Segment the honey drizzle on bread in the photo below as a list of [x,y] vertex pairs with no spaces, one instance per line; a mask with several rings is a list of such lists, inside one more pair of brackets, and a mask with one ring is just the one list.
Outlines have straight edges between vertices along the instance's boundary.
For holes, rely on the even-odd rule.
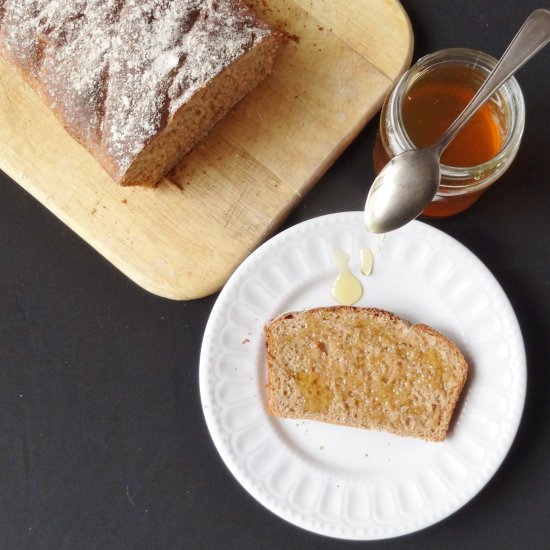
[[268,410],[271,415],[289,418],[309,419],[363,428],[383,430],[399,435],[439,441],[446,437],[453,412],[466,380],[468,367],[460,351],[450,340],[434,329],[423,324],[411,325],[390,312],[374,308],[335,306],[283,314],[265,326],[268,372]]

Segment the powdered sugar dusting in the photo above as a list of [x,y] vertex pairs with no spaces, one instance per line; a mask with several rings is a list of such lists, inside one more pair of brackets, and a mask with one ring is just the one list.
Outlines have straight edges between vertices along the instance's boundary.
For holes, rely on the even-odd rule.
[[104,150],[113,161],[118,175],[122,176],[134,158],[153,137],[164,128],[176,111],[196,92],[255,43],[269,33],[267,27],[260,23],[250,11],[236,0],[4,0],[0,45],[6,57],[27,71],[40,85],[48,101],[74,135],[92,150]]

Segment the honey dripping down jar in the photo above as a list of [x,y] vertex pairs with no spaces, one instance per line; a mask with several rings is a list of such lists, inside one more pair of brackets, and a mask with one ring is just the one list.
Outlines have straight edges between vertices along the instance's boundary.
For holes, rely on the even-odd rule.
[[[433,145],[469,102],[497,62],[492,56],[479,51],[462,48],[454,48],[440,51],[423,57],[404,74],[385,100],[380,117],[380,126],[373,151],[374,169],[377,174],[391,158],[406,150]],[[493,183],[508,169],[518,150],[525,124],[525,107],[522,92],[516,80],[512,77],[479,109],[441,155],[441,184],[435,197],[421,214],[428,217],[447,217],[463,211],[473,204],[489,186]]]

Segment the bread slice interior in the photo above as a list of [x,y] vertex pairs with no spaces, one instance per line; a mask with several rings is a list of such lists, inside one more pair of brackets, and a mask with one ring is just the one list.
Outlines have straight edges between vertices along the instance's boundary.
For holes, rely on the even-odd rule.
[[467,362],[455,344],[435,329],[423,324],[412,325],[389,311],[373,308],[333,306],[283,314],[266,325],[265,329],[268,370],[268,410],[271,415],[299,419],[309,419],[349,426],[387,431],[399,435],[439,442],[446,437],[454,410],[466,381],[468,368]]

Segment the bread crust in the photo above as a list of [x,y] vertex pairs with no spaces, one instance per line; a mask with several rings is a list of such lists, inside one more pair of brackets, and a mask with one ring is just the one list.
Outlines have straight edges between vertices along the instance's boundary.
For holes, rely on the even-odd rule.
[[0,55],[15,67],[56,116],[69,134],[92,154],[115,181],[123,185],[155,186],[161,177],[211,129],[243,96],[254,88],[270,71],[278,44],[274,33],[241,0],[172,0],[150,0],[146,2],[126,0],[6,0],[0,3]]
[[[467,379],[468,365],[458,347],[448,338],[432,327],[424,324],[412,324],[389,311],[377,308],[361,308],[353,306],[332,306],[282,313],[265,325],[265,344],[268,373],[268,414],[288,418],[309,419],[336,424],[389,431],[398,435],[417,437],[431,441],[442,441],[447,435],[453,414]],[[339,346],[334,338],[351,341],[352,335],[384,340],[386,347],[356,338],[354,349]],[[407,396],[392,400],[391,393],[392,389],[400,394],[410,391],[419,396],[409,400]],[[379,395],[390,396],[384,408],[371,396],[378,391]],[[384,382],[384,371],[398,372],[394,381]],[[395,404],[411,410],[405,413],[391,409]],[[406,364],[406,353],[413,357],[411,364]],[[346,396],[338,384],[346,386]],[[394,353],[401,346],[405,353]],[[324,342],[319,350],[314,348]]]

